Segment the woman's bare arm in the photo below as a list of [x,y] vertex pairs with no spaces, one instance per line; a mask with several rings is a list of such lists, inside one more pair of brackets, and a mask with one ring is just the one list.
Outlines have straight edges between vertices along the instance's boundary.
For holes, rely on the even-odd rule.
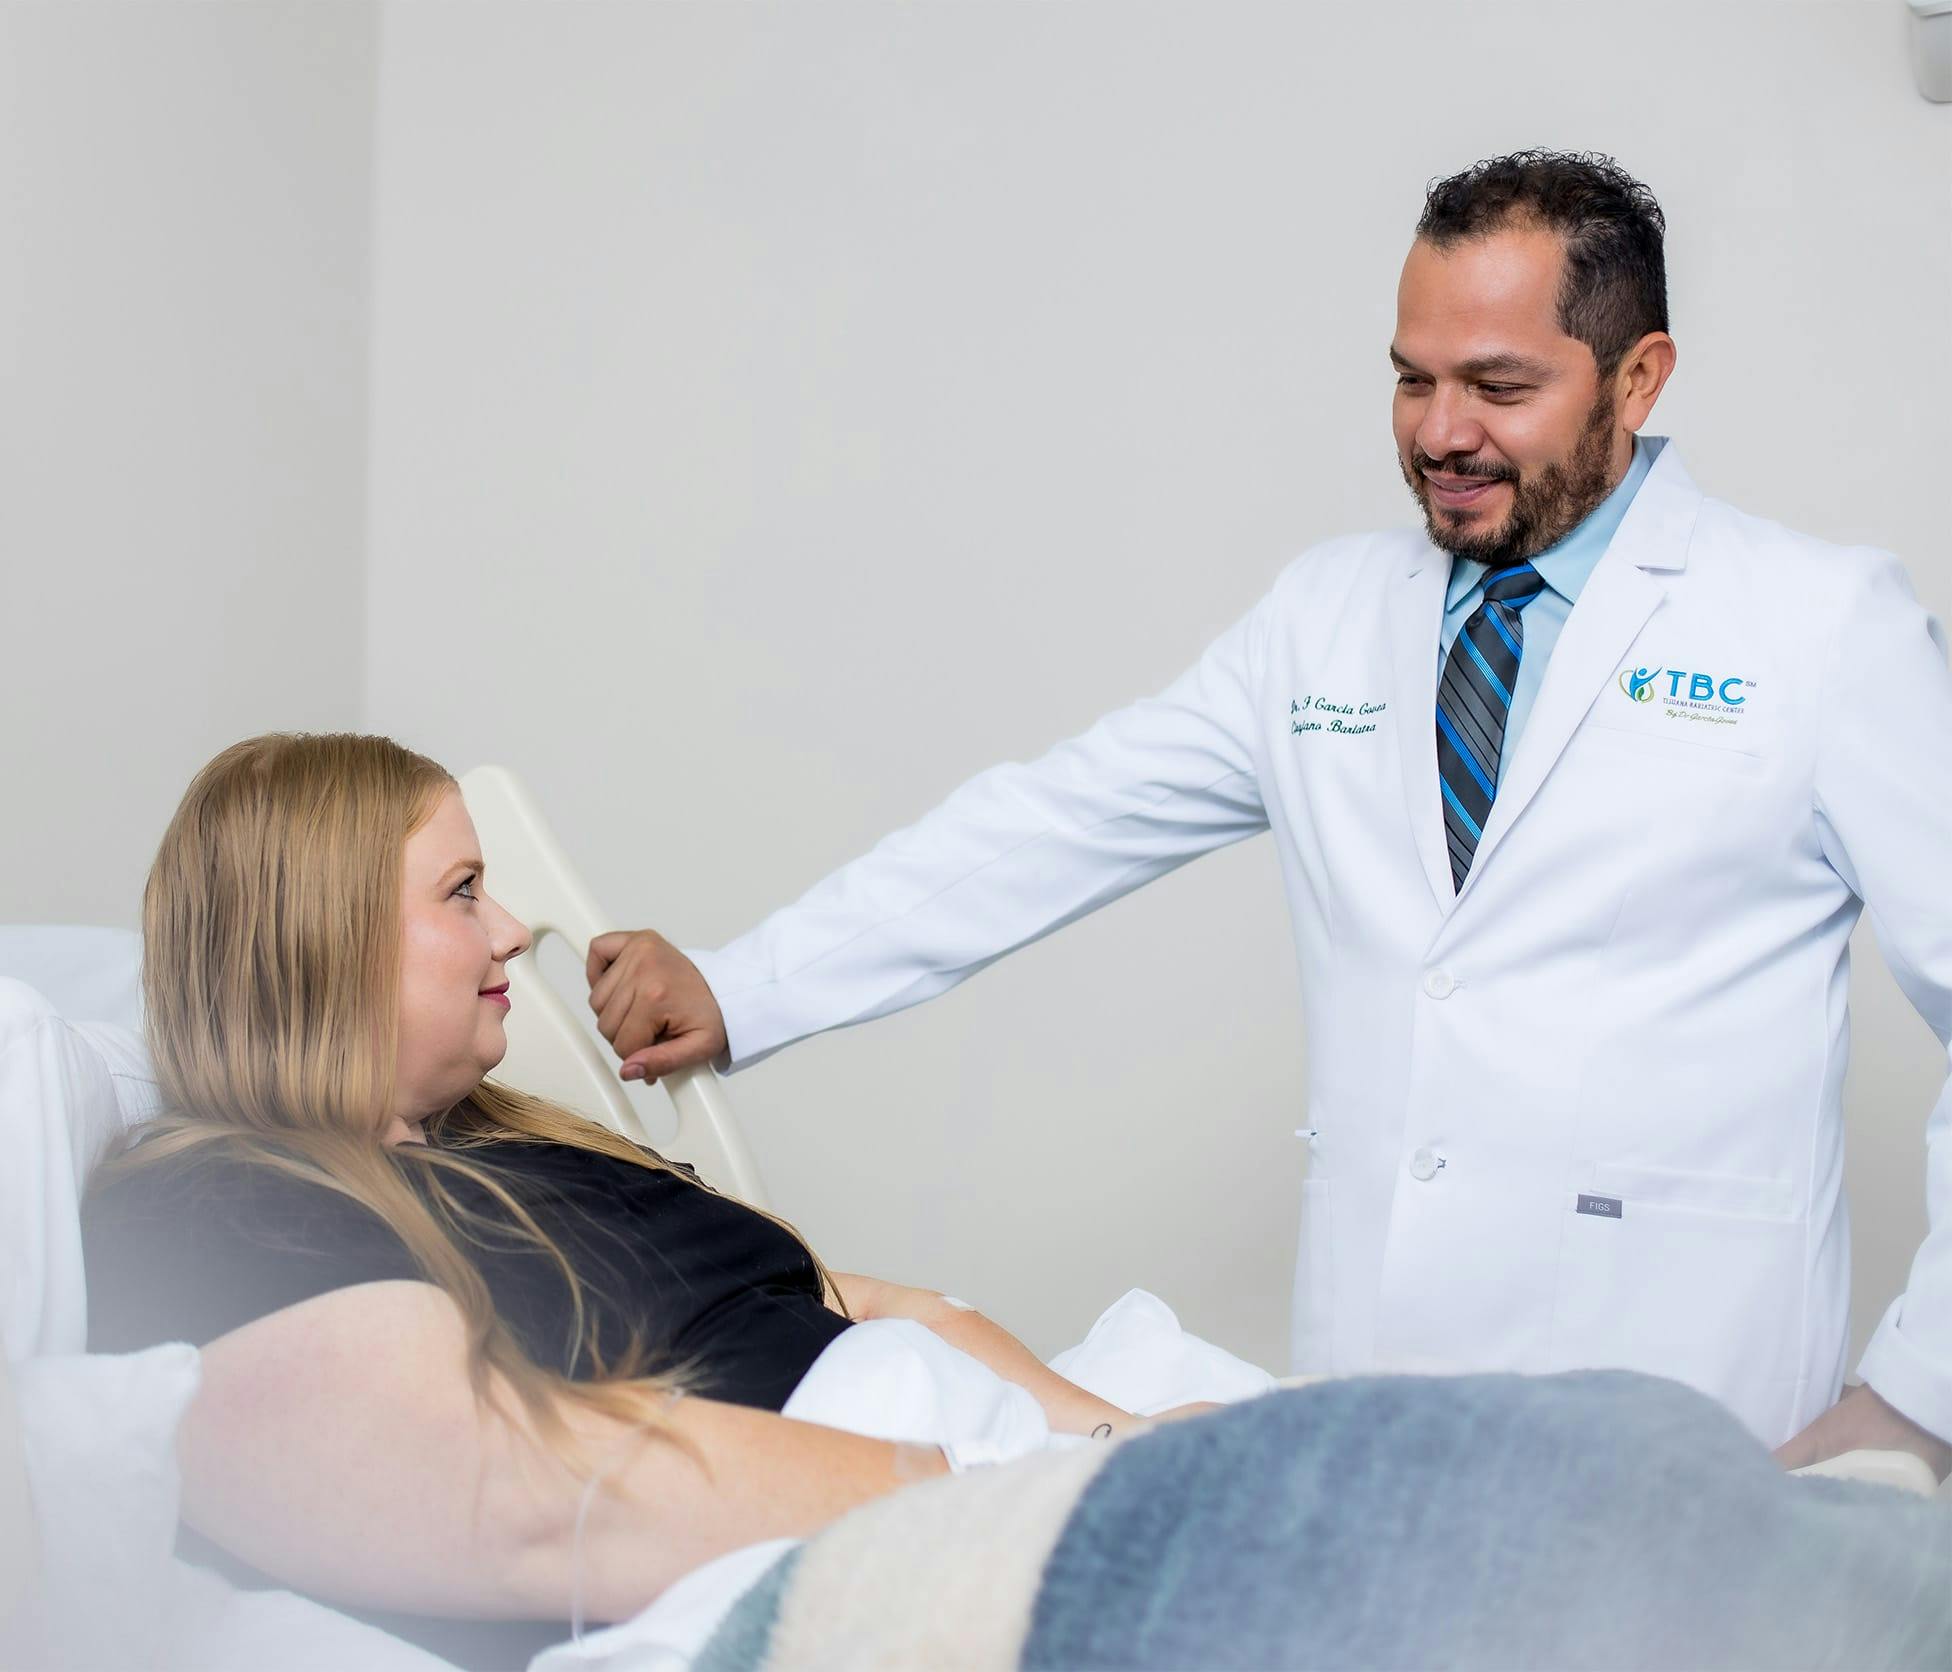
[[898,1285],[856,1274],[831,1273],[832,1279],[850,1313],[855,1319],[904,1318],[919,1322],[943,1339],[1031,1393],[1042,1406],[1054,1432],[1088,1434],[1108,1424],[1118,1435],[1147,1426],[1145,1420],[1094,1396],[1049,1368],[1023,1343],[977,1311],[951,1303],[940,1293]]
[[[479,1405],[466,1379],[462,1317],[434,1284],[391,1280],[335,1291],[254,1321],[204,1348],[202,1385],[179,1434],[184,1519],[207,1537],[285,1583],[342,1603],[466,1617],[567,1618],[574,1586],[574,1525],[586,1482],[536,1437],[513,1392]],[[652,1396],[648,1437],[615,1419],[565,1404],[567,1426],[604,1480],[590,1502],[582,1536],[582,1604],[592,1620],[626,1619],[686,1572],[731,1549],[773,1537],[806,1535],[858,1505],[943,1466],[938,1456],[695,1396],[665,1403]]]

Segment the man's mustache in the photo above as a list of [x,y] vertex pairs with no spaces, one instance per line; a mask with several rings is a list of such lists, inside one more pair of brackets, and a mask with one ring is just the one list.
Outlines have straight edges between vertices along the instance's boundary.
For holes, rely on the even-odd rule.
[[1475,459],[1468,456],[1448,458],[1440,462],[1418,450],[1413,450],[1412,466],[1415,472],[1420,475],[1427,470],[1454,476],[1499,481],[1517,481],[1520,473],[1513,467]]

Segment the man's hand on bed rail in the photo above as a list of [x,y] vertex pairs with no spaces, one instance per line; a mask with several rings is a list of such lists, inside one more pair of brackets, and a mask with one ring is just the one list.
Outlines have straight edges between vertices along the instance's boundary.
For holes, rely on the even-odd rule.
[[701,973],[683,953],[653,930],[607,932],[592,939],[586,965],[591,1007],[597,1014],[599,1030],[623,1061],[619,1077],[653,1083],[666,1074],[712,1061],[727,1049],[727,1033],[720,1007]]

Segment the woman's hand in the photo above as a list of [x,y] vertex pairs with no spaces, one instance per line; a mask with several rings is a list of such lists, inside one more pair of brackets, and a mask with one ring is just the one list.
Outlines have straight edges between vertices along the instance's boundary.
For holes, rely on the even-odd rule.
[[620,1078],[653,1084],[663,1075],[715,1060],[728,1048],[727,1030],[719,1004],[699,970],[684,954],[653,930],[602,933],[591,940],[586,965],[591,1007],[598,1017],[598,1029],[623,1060]]
[[1080,1388],[1044,1364],[1029,1348],[977,1311],[933,1291],[912,1288],[854,1274],[830,1274],[849,1315],[856,1319],[905,1318],[922,1324],[945,1341],[1031,1394],[1043,1409],[1053,1432],[1084,1436],[1108,1428],[1112,1438],[1143,1430],[1146,1422]]
[[1209,1414],[1226,1408],[1223,1404],[1215,1402],[1195,1402],[1172,1407],[1152,1414],[1144,1420],[1155,1423],[1180,1420]]

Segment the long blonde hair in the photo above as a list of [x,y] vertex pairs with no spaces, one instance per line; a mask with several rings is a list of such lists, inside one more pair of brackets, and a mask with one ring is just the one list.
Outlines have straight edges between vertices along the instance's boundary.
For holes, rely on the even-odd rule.
[[[491,1398],[496,1373],[517,1394],[540,1434],[566,1458],[579,1459],[560,1417],[563,1400],[642,1424],[656,1394],[679,1385],[672,1366],[655,1375],[640,1332],[614,1361],[606,1361],[583,1286],[566,1256],[515,1196],[468,1152],[510,1143],[561,1144],[655,1171],[672,1171],[663,1158],[564,1108],[485,1079],[456,1106],[426,1122],[430,1144],[384,1147],[379,1136],[393,1097],[400,967],[403,847],[456,782],[442,766],[383,737],[348,734],[272,734],[233,744],[196,775],[164,836],[145,889],[143,975],[147,1036],[167,1114],[141,1128],[109,1166],[123,1171],[210,1148],[340,1192],[377,1214],[399,1237],[428,1279],[452,1297],[465,1323],[469,1377],[477,1398]],[[475,1228],[515,1232],[553,1261],[572,1297],[564,1347],[585,1356],[592,1378],[581,1383],[534,1361],[496,1312],[490,1290],[466,1247]],[[448,1176],[471,1180],[507,1217],[491,1220],[465,1206],[448,1186]],[[421,1169],[417,1191],[405,1168]]]

